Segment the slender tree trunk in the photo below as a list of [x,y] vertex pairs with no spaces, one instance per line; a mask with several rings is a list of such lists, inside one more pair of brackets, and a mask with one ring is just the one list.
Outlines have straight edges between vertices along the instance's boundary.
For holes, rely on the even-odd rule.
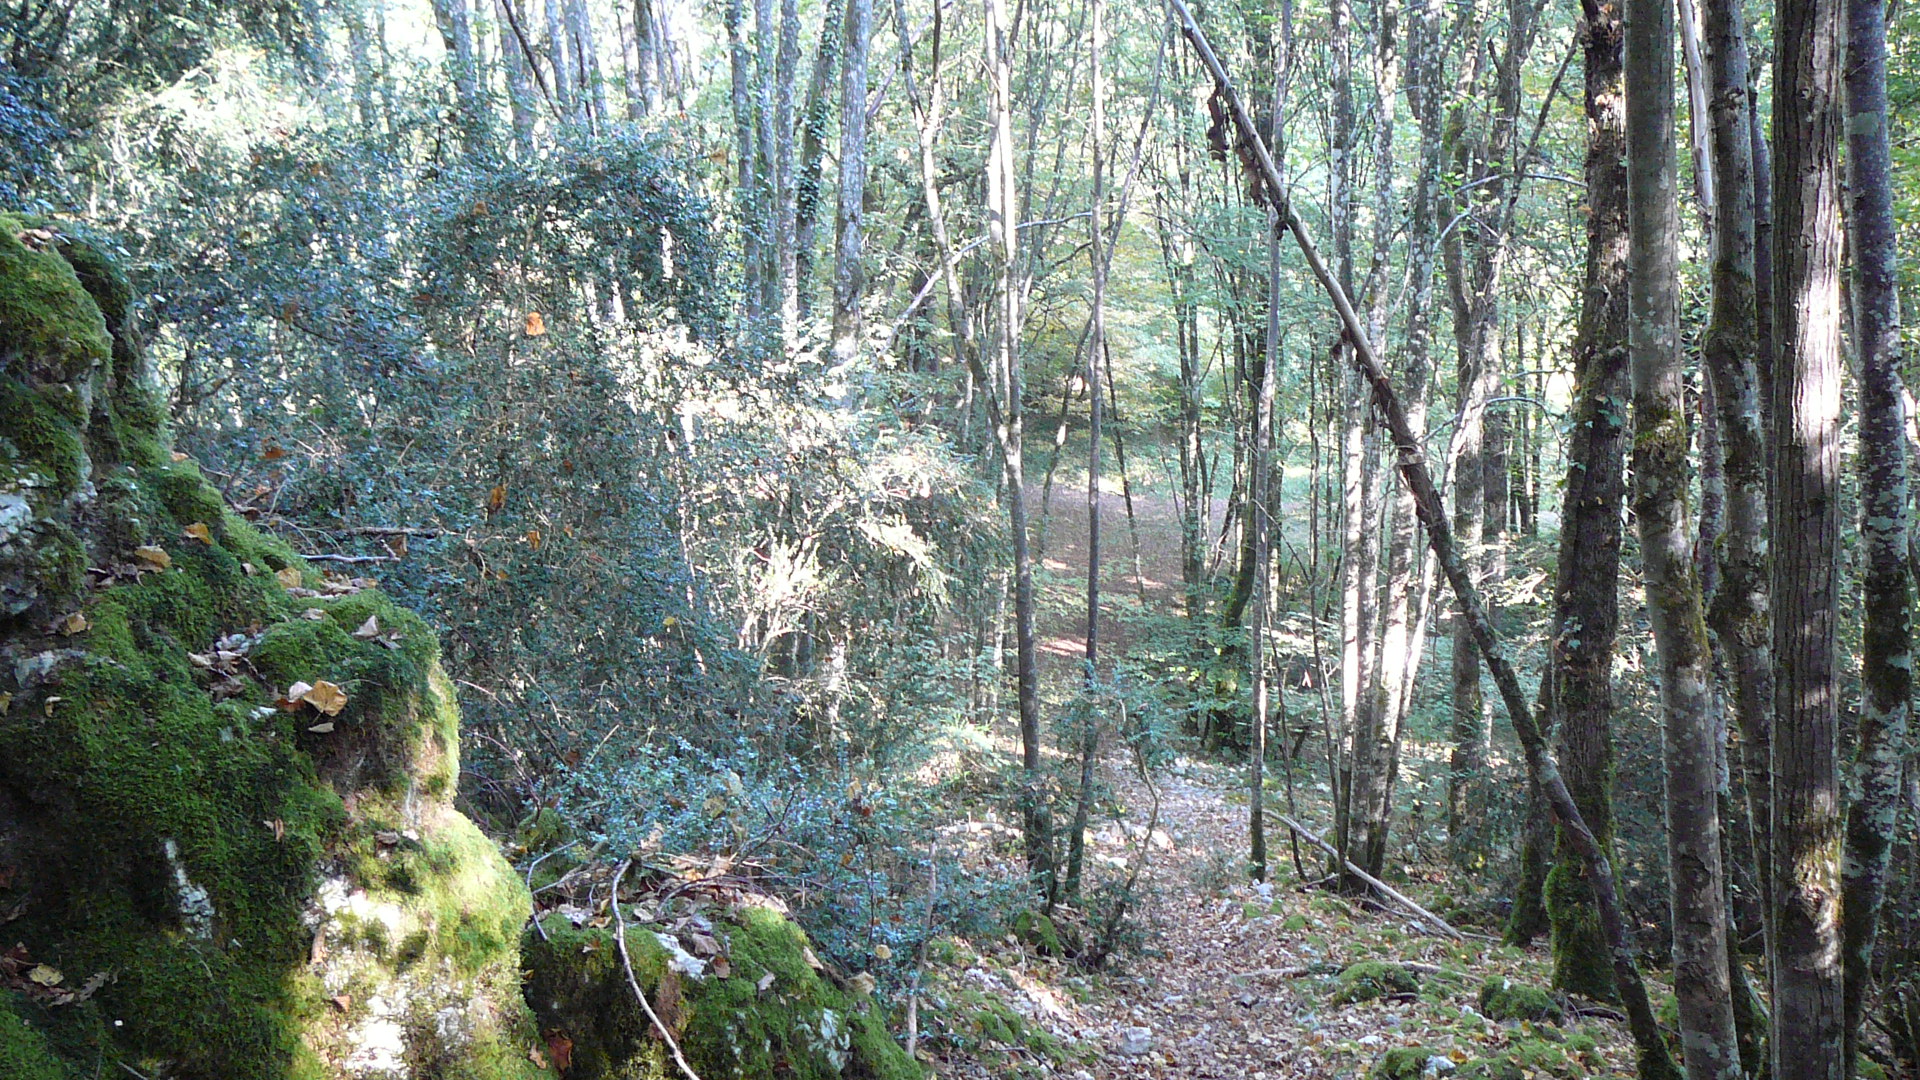
[[[1596,841],[1611,855],[1613,830],[1612,783],[1614,757],[1611,671],[1618,620],[1618,586],[1628,397],[1627,322],[1628,227],[1622,21],[1617,5],[1586,0],[1584,10],[1585,109],[1588,134],[1585,171],[1588,192],[1587,245],[1580,319],[1573,347],[1575,386],[1560,540],[1550,669],[1560,758],[1568,787]],[[1584,859],[1563,827],[1556,835],[1556,863],[1546,882],[1556,987],[1605,1001],[1616,997],[1614,970],[1604,959],[1604,937]]]
[[[845,363],[857,356],[861,325],[860,306],[866,280],[861,260],[866,177],[867,72],[872,16],[871,0],[847,0],[845,30],[845,60],[842,71],[841,145],[839,174],[832,347],[836,362]],[[1018,197],[1012,188],[1011,141],[1003,148],[1008,188],[1003,194],[1008,217],[1000,223],[1009,244],[1017,246],[1018,238],[1014,215]],[[1007,303],[1006,349],[1010,358],[1017,349],[1018,289]],[[995,127],[996,137],[1004,126],[1010,141],[1010,111]],[[1021,403],[1009,393],[1008,411],[1017,418]],[[1013,361],[1009,360],[1009,387],[1015,382]]]
[[[1384,871],[1404,702],[1414,661],[1410,647],[1413,577],[1418,564],[1417,527],[1409,492],[1399,487],[1388,507],[1389,535],[1383,610],[1376,645],[1372,696],[1359,742],[1354,791],[1352,859],[1376,878]],[[1384,344],[1391,306],[1386,271],[1397,225],[1393,194],[1395,121],[1399,79],[1397,12],[1391,0],[1375,4],[1375,160],[1372,295],[1369,332],[1376,349]],[[1402,366],[1404,382],[1412,391],[1408,422],[1424,430],[1425,341],[1417,350],[1409,348]],[[1431,232],[1431,206],[1424,227]]]
[[602,131],[609,118],[604,75],[594,36],[592,23],[586,0],[566,0],[565,13],[570,43],[570,53],[575,68],[573,75],[577,91],[574,102],[576,120],[589,122],[596,131]]
[[[744,338],[755,346],[761,345],[764,332],[763,286],[765,231],[763,226],[765,209],[759,178],[757,131],[752,94],[753,58],[746,35],[744,0],[728,0],[724,20],[729,49],[730,79],[730,103],[735,130],[736,172],[734,199],[742,241],[741,259]],[[550,22],[556,0],[548,0]]]
[[372,33],[364,11],[359,4],[344,6],[343,12],[347,28],[349,61],[353,77],[353,99],[358,123],[368,132],[379,130],[380,118],[374,106],[374,95],[378,77],[371,59]]
[[518,159],[524,161],[530,158],[533,152],[534,130],[538,114],[538,99],[535,87],[535,75],[528,58],[530,43],[523,40],[526,30],[525,19],[513,5],[515,0],[495,0],[500,24],[501,48],[510,108],[514,150]]
[[1776,920],[1771,968],[1776,1027],[1772,1044],[1773,1080],[1835,1080],[1844,1074],[1840,921],[1842,798],[1838,767],[1837,590],[1841,493],[1839,455],[1840,369],[1840,254],[1838,150],[1842,65],[1840,0],[1779,0],[1775,20],[1774,107],[1774,331],[1771,528],[1775,707],[1771,759],[1772,869]]
[[1864,543],[1864,629],[1862,647],[1862,698],[1853,769],[1857,795],[1848,811],[1843,886],[1845,1069],[1854,1072],[1870,982],[1875,940],[1898,821],[1913,690],[1908,478],[1897,287],[1897,248],[1886,80],[1887,37],[1885,0],[1848,0],[1847,95],[1847,150],[1853,297],[1860,376],[1861,438],[1861,537]]
[[1742,1075],[1731,1008],[1717,796],[1718,761],[1711,664],[1699,581],[1695,572],[1687,500],[1689,440],[1679,339],[1677,166],[1672,138],[1674,83],[1674,0],[1630,0],[1625,20],[1630,242],[1629,276],[1629,352],[1632,371],[1634,506],[1643,555],[1647,603],[1660,665],[1674,979],[1685,1065],[1690,1080],[1739,1080]]
[[464,130],[461,136],[467,146],[472,149],[484,143],[488,122],[486,109],[480,93],[480,74],[476,55],[471,10],[468,0],[433,0],[434,17],[446,52],[446,65]]
[[[821,213],[821,184],[827,132],[834,114],[830,89],[835,83],[843,20],[830,10],[823,14],[820,38],[810,78],[801,125],[801,144],[795,184],[795,286],[798,316],[803,319],[811,317],[813,302],[811,283],[817,248],[816,235]],[[903,49],[912,45],[903,39]]]
[[798,311],[797,246],[797,209],[794,89],[800,57],[799,42],[799,17],[797,0],[780,0],[779,37],[774,96],[774,125],[776,136],[774,165],[775,213],[774,227],[775,253],[782,325],[791,333],[797,325]]
[[[999,307],[997,380],[1004,389],[1000,439],[1005,467],[1015,575],[1015,606],[1019,726],[1025,782],[1022,794],[1023,828],[1029,872],[1037,888],[1050,902],[1055,894],[1051,816],[1043,788],[1033,579],[1029,548],[1022,454],[1022,376],[1020,358],[1021,294],[1017,278],[1019,194],[1012,129],[1011,75],[1013,35],[1003,0],[984,0],[986,64],[989,86],[989,149],[986,217],[996,273],[995,294]],[[864,33],[857,33],[849,20],[847,70],[864,69]]]
[[[1765,392],[1759,376],[1763,351],[1756,286],[1756,179],[1766,186],[1753,161],[1753,104],[1743,11],[1738,0],[1706,0],[1705,25],[1710,107],[1710,153],[1718,203],[1712,239],[1712,306],[1701,355],[1708,374],[1720,453],[1724,524],[1713,546],[1716,582],[1708,611],[1709,626],[1731,679],[1733,714],[1740,734],[1749,799],[1747,823],[1756,853],[1764,857],[1768,824],[1765,810],[1773,686],[1767,563],[1767,448],[1763,419]],[[1767,874],[1759,873],[1763,924],[1769,924]]]

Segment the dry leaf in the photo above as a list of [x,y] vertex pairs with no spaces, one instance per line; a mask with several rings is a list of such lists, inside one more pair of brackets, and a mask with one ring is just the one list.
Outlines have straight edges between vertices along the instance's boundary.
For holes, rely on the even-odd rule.
[[550,1068],[548,1060],[538,1047],[530,1047],[527,1054],[528,1060],[538,1068],[544,1070]]
[[873,954],[878,960],[885,961],[891,959],[892,955],[892,949],[887,945],[882,943],[874,946]]
[[528,313],[525,318],[524,327],[525,336],[534,337],[544,335],[547,331],[542,314],[536,310]]
[[214,541],[209,528],[205,522],[194,522],[186,527],[183,531],[183,535],[188,538],[197,540],[205,544],[211,545]]
[[289,566],[276,571],[276,580],[285,588],[296,588],[301,586],[303,581],[303,575],[297,567]]
[[346,994],[341,994],[333,996],[330,1000],[332,1004],[343,1014],[350,1011],[352,1000],[351,996]]
[[263,823],[272,833],[276,841],[280,841],[284,839],[286,829],[283,819],[274,819],[263,821]]
[[312,725],[306,729],[311,733],[326,734],[335,731],[335,724],[330,721]]
[[10,692],[0,692],[0,715],[4,715],[10,712],[13,696]]
[[756,983],[756,990],[762,993],[766,992],[776,981],[776,977],[774,973],[770,971],[762,976]]
[[170,458],[173,463],[179,463],[187,460],[188,455],[182,452],[174,451],[170,453]]
[[326,617],[326,610],[315,607],[311,607],[306,609],[302,612],[301,617],[309,621],[324,621]]
[[397,559],[404,559],[408,553],[408,540],[405,534],[385,538],[383,542],[390,555]]
[[39,964],[27,972],[27,979],[41,986],[52,987],[58,985],[63,979],[62,972],[46,964]]
[[313,684],[303,681],[296,681],[289,688],[285,696],[285,700],[298,703],[303,700],[307,694],[313,689]]
[[525,539],[536,552],[540,549],[542,542],[542,536],[540,530],[536,529],[529,529],[525,534]]
[[547,1048],[554,1067],[563,1072],[571,1067],[571,1061],[574,1045],[571,1039],[561,1032],[550,1033],[547,1039]]
[[274,461],[285,457],[287,453],[284,448],[276,444],[271,444],[264,449],[262,453],[263,460]]
[[135,556],[152,568],[162,570],[170,568],[171,564],[171,557],[167,551],[160,547],[151,545],[138,546],[134,551]]
[[82,632],[88,629],[90,624],[83,613],[75,612],[67,615],[61,619],[58,625],[59,632],[66,636],[71,636]]
[[723,955],[713,957],[711,963],[712,971],[718,977],[723,979],[731,977],[731,964],[729,958]]
[[498,484],[489,490],[486,504],[489,511],[496,512],[503,508],[506,495],[506,485]]
[[377,616],[370,615],[360,627],[353,632],[353,636],[360,639],[371,639],[377,637],[380,632]]
[[348,696],[339,686],[326,680],[318,680],[301,698],[323,715],[330,716],[337,716],[348,702]]

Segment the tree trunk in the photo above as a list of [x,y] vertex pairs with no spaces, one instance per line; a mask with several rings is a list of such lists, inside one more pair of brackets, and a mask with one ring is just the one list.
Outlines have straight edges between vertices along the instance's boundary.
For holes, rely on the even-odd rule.
[[[1019,193],[1012,132],[1011,57],[1013,38],[1003,0],[984,0],[986,66],[989,84],[989,149],[986,217],[996,273],[998,381],[1004,389],[999,438],[1005,470],[1014,564],[1018,715],[1024,777],[1022,800],[1023,830],[1029,874],[1049,903],[1055,895],[1051,817],[1043,787],[1033,577],[1028,541],[1022,453],[1022,377],[1020,357],[1021,293],[1017,279]],[[847,70],[860,69],[864,86],[864,55],[856,61],[855,52],[866,47],[849,19]],[[850,5],[864,5],[867,0],[850,0]]]
[[[810,78],[801,126],[801,141],[795,181],[795,288],[798,318],[807,319],[812,313],[811,281],[817,246],[816,233],[820,218],[822,169],[828,126],[834,113],[830,91],[837,68],[842,21],[830,10],[823,13],[820,38]],[[903,48],[910,48],[910,43],[903,38]]]
[[[867,72],[872,16],[872,0],[847,0],[842,74],[841,139],[839,174],[832,341],[834,361],[845,365],[857,355],[861,330],[860,306],[866,280],[861,260],[866,177]],[[994,126],[995,138],[1004,135],[1007,141],[1002,149],[1007,187],[1002,193],[1005,215],[999,226],[1005,233],[1010,260],[1017,246],[1017,199],[1013,181],[1009,88],[1006,112]],[[1008,262],[1010,298],[1006,300],[1005,346],[1008,357],[1009,386],[1018,381],[1013,375],[1018,331],[1018,294]],[[1016,395],[1008,393],[1008,413],[1017,419],[1021,407]],[[1024,500],[1024,493],[1016,493],[1016,500]],[[1002,54],[1001,65],[1010,63]],[[988,0],[991,7],[999,0]]]
[[[1573,349],[1575,387],[1556,582],[1554,626],[1549,663],[1560,757],[1568,788],[1598,844],[1611,855],[1613,747],[1611,670],[1618,619],[1618,587],[1629,384],[1626,340],[1628,239],[1622,23],[1617,6],[1586,0],[1584,10],[1585,109],[1588,134],[1585,169],[1588,194],[1587,245],[1580,319]],[[1610,1001],[1616,994],[1614,972],[1604,959],[1604,940],[1583,858],[1564,828],[1556,833],[1556,863],[1546,882],[1556,988]]]
[[446,54],[448,75],[453,87],[463,129],[460,137],[470,149],[485,143],[488,115],[480,93],[480,75],[475,49],[470,0],[433,0],[433,12]]
[[774,127],[776,134],[774,166],[775,214],[774,222],[775,258],[782,325],[791,333],[797,325],[798,309],[797,246],[797,199],[795,165],[794,87],[799,65],[799,17],[797,0],[781,0],[774,105]]
[[1674,0],[1630,0],[1625,20],[1629,227],[1629,354],[1632,371],[1634,507],[1642,548],[1647,605],[1659,659],[1674,976],[1684,1061],[1690,1080],[1739,1080],[1742,1075],[1731,1007],[1717,796],[1718,760],[1711,665],[1687,505],[1690,445],[1679,336],[1677,167],[1673,142]]
[[1848,0],[1847,95],[1847,151],[1853,298],[1860,377],[1861,536],[1864,548],[1864,628],[1862,646],[1862,698],[1854,764],[1856,798],[1848,812],[1843,889],[1845,1067],[1853,1073],[1870,981],[1875,939],[1898,821],[1913,690],[1908,478],[1897,288],[1897,234],[1893,212],[1886,76],[1886,16],[1884,0]]
[[1840,0],[1779,0],[1775,21],[1773,198],[1774,329],[1771,528],[1775,706],[1771,758],[1772,870],[1776,924],[1771,965],[1775,1027],[1772,1045],[1773,1080],[1834,1080],[1844,1074],[1840,921],[1842,800],[1837,757],[1839,697],[1835,650],[1841,492],[1839,471],[1840,351],[1840,257],[1838,145],[1842,62]]
[[546,0],[544,9],[549,45],[548,59],[553,70],[555,103],[562,117],[573,120],[577,97],[577,82],[575,78],[575,64],[571,61],[568,43],[569,38],[563,12],[563,0]]
[[592,23],[586,0],[566,0],[565,14],[570,42],[570,52],[574,67],[573,77],[577,90],[574,102],[576,120],[590,124],[596,132],[603,131],[608,119],[605,79],[593,33]]

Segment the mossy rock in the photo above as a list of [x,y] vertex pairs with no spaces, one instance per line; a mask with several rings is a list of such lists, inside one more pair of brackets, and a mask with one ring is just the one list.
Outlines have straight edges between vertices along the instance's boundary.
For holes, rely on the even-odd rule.
[[1042,955],[1054,957],[1065,956],[1065,951],[1058,928],[1052,919],[1046,914],[1024,909],[1015,916],[1012,926],[1014,935],[1022,942]]
[[1354,1004],[1394,994],[1413,994],[1419,991],[1419,978],[1414,972],[1398,964],[1380,961],[1362,961],[1348,966],[1333,980],[1330,1001],[1337,1005]]
[[[130,327],[130,291],[101,246],[60,226],[0,215],[0,630],[0,909],[15,913],[7,937],[63,976],[56,989],[85,997],[56,1007],[21,999],[0,1006],[0,1076],[87,1075],[134,1073],[194,1080],[275,1080],[411,1076],[466,1080],[524,1080],[550,1074],[531,1060],[536,1032],[518,989],[518,932],[532,902],[498,850],[452,807],[458,755],[458,710],[427,625],[373,590],[294,594],[274,571],[293,568],[302,587],[323,583],[291,550],[232,515],[192,462],[172,460]],[[334,716],[278,702],[292,682],[328,680],[347,694]],[[385,641],[353,635],[372,616]]]
[[1484,1016],[1497,1021],[1528,1021],[1558,1024],[1564,1021],[1564,1009],[1550,993],[1539,988],[1516,982],[1509,978],[1497,975],[1488,977],[1481,988],[1479,996],[1479,1010]]
[[1579,1049],[1571,1042],[1542,1037],[1518,1040],[1497,1054],[1467,1062],[1454,1074],[1456,1080],[1535,1080],[1542,1077],[1565,1077],[1569,1079],[1586,1076],[1600,1063],[1591,1059],[1591,1047]]
[[1435,1057],[1444,1057],[1444,1052],[1425,1047],[1397,1047],[1388,1050],[1377,1060],[1368,1073],[1370,1080],[1420,1080],[1425,1074],[1426,1063]]
[[[628,923],[626,939],[635,978],[702,1080],[802,1080],[920,1080],[925,1073],[891,1040],[873,999],[834,987],[813,965],[805,936],[785,915],[766,907],[734,907],[714,928],[729,963],[724,978],[708,966],[698,972],[649,927]],[[526,995],[548,1037],[572,1044],[568,1080],[668,1080],[678,1074],[657,1031],[629,986],[613,930],[577,926],[555,913],[528,930],[521,943],[527,971]]]

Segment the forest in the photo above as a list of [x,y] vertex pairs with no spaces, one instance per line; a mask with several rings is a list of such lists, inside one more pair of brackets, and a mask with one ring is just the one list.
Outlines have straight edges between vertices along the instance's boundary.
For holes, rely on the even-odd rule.
[[391,0],[3,0],[0,37],[0,1080],[905,1080],[1001,1077],[1920,1080],[1920,745],[1912,715],[1920,414],[1908,385],[1920,239],[1920,10],[1908,0]]

